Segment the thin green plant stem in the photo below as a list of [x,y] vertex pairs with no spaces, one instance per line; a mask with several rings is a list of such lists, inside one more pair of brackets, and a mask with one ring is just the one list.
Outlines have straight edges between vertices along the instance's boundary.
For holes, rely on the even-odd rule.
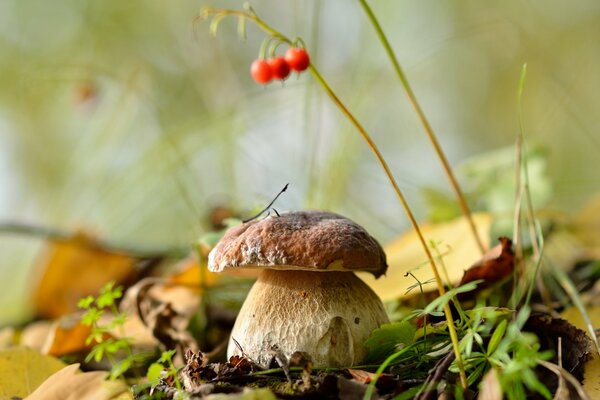
[[[387,163],[373,140],[353,114],[349,111],[315,67],[311,65],[309,69],[312,74],[321,85],[332,100],[355,127],[361,135],[376,157],[384,171],[398,198],[410,222],[418,237],[425,252],[436,280],[440,296],[445,294],[444,286],[432,254],[429,248],[412,211],[407,201],[397,183]],[[461,383],[466,390],[468,385],[460,352],[457,333],[449,304],[444,305],[444,312],[447,320],[448,328],[460,373]]]
[[[438,291],[441,297],[446,293],[442,280],[431,252],[413,213],[407,201],[395,179],[386,161],[371,137],[359,121],[350,111],[339,98],[315,66],[311,64],[308,69],[312,75],[322,87],[333,102],[346,117],[356,129],[365,141],[377,159],[385,174],[393,188],[411,224],[417,235],[429,262],[436,281]],[[215,14],[224,14],[242,16],[256,23],[258,27],[270,35],[278,38],[282,41],[291,44],[292,41],[260,19],[251,9],[247,12],[236,10],[227,10],[207,8],[204,12],[205,19],[208,15]],[[461,383],[466,390],[468,385],[458,341],[458,336],[449,304],[447,302],[444,307],[444,311],[453,348],[456,358],[456,362],[460,372]]]
[[474,238],[482,254],[486,251],[478,231],[468,204],[446,156],[437,138],[415,95],[405,74],[402,69],[394,52],[382,28],[373,12],[365,0],[359,0],[360,3],[373,26],[389,58],[392,63],[397,76],[403,87],[413,108],[417,114],[426,134],[436,153],[455,193],[461,210],[468,222]]
[[526,297],[525,302],[525,306],[529,308],[529,305],[535,282],[539,272],[540,267],[542,262],[544,249],[544,240],[542,230],[540,224],[535,220],[536,234],[539,238],[539,249],[534,256],[536,258],[536,262],[534,274],[530,283],[529,281],[529,286]]

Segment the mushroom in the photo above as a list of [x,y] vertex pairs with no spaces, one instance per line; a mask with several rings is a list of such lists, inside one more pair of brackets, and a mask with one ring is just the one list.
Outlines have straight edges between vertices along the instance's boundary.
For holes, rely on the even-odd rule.
[[378,242],[356,223],[337,214],[314,211],[295,211],[244,223],[230,229],[210,253],[208,267],[213,272],[239,268],[260,268],[261,272],[242,306],[233,328],[228,348],[228,357],[244,354],[262,367],[268,367],[275,354],[288,358],[297,351],[307,353],[315,366],[348,367],[363,362],[366,355],[364,343],[374,329],[389,321],[380,298],[352,271],[367,271],[378,277],[386,272],[387,266],[385,254]]

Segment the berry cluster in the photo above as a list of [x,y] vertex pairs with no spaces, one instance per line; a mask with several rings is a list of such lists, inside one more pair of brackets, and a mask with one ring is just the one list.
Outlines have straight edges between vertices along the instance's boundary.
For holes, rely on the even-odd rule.
[[285,80],[289,75],[291,70],[301,72],[307,69],[310,64],[310,59],[308,54],[304,48],[296,47],[290,47],[286,52],[284,57],[278,56],[267,60],[263,59],[257,59],[251,64],[250,73],[252,77],[257,83],[266,84],[273,80]]

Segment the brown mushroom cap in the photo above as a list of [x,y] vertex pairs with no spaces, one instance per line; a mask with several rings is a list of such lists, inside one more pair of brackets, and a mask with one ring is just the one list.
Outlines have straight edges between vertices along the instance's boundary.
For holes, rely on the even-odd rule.
[[320,271],[332,270],[339,271],[367,271],[378,277],[385,273],[387,269],[386,257],[381,245],[360,226],[354,222],[335,213],[316,211],[293,211],[241,224],[228,230],[222,239],[209,254],[209,269],[214,272],[220,272],[226,269],[237,268],[263,268]]

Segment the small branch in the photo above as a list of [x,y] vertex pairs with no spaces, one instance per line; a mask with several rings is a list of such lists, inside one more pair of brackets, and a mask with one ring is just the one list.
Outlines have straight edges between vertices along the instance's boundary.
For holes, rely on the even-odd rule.
[[[100,249],[116,253],[120,253],[137,258],[176,258],[185,256],[189,250],[186,248],[169,248],[157,250],[138,247],[131,245],[126,245],[97,239],[86,235],[84,240],[80,241],[81,245],[89,248]],[[70,231],[49,227],[17,222],[0,222],[0,235],[19,235],[35,237],[58,241],[67,241],[81,234],[77,232]]]

